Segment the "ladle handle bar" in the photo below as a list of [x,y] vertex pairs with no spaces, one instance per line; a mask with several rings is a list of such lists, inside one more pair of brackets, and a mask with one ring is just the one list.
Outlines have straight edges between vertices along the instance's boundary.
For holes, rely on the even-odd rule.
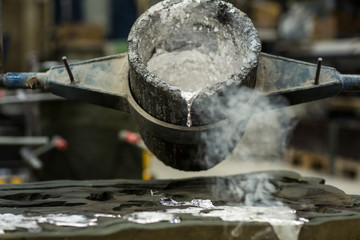
[[32,72],[26,73],[16,73],[10,72],[5,74],[1,74],[0,79],[0,86],[8,88],[34,88],[32,89],[42,88],[44,84],[46,77],[46,73],[36,73]]
[[[126,54],[119,54],[100,58],[92,59],[80,62],[69,64],[67,68],[63,65],[53,67],[45,73],[7,73],[0,76],[0,85],[9,88],[31,88],[35,89],[42,88],[48,90],[54,94],[69,99],[78,100],[120,110],[121,111],[129,112],[129,107],[127,99],[128,92],[127,88],[128,80],[128,63]],[[70,79],[67,70],[71,71],[74,78],[73,80]]]
[[[129,84],[128,73],[129,68],[126,54],[119,54],[70,64],[70,69],[74,76],[74,81],[71,81],[64,66],[55,66],[45,73],[7,73],[0,76],[0,86],[4,86],[8,88],[43,88],[48,90],[56,95],[70,99],[74,99],[124,111],[129,112],[129,106],[128,97],[130,93],[128,85]],[[314,78],[316,75],[316,65],[282,57],[261,53],[258,66],[257,74],[256,87],[257,91],[269,95],[283,95],[289,100],[289,104],[296,104],[331,97],[343,91],[360,91],[360,75],[351,75],[341,74],[333,68],[322,66],[319,73],[319,82],[315,83]]]
[[341,77],[343,84],[343,90],[346,91],[360,91],[360,75],[352,74],[342,74]]
[[291,105],[332,97],[343,91],[360,91],[360,75],[346,75],[341,74],[334,68],[310,63],[265,53],[260,53],[259,62],[257,71],[256,90],[261,93],[270,96],[274,96],[281,95],[288,99],[288,103]]

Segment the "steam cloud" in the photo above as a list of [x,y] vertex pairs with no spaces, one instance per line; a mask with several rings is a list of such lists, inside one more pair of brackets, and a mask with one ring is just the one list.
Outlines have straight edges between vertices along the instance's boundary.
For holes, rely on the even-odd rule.
[[[211,154],[216,154],[226,156],[231,155],[231,159],[236,159],[250,163],[253,162],[275,160],[281,160],[283,152],[286,147],[288,138],[295,124],[294,115],[289,109],[284,109],[288,104],[286,99],[280,96],[268,98],[259,92],[251,90],[245,87],[235,88],[228,93],[225,99],[210,98],[207,106],[207,110],[211,118],[216,118],[216,115],[225,116],[230,120],[228,127],[220,129],[222,130],[203,134],[202,139],[205,143],[205,152],[210,153],[204,158],[208,165],[212,167]],[[241,144],[233,151],[233,145],[237,143],[241,138]]]
[[[260,161],[281,161],[286,146],[287,140],[295,124],[294,115],[289,109],[283,108],[288,105],[286,99],[279,97],[275,97],[269,98],[261,95],[261,93],[243,87],[232,90],[227,96],[226,101],[221,101],[217,99],[213,99],[208,105],[208,110],[212,115],[222,114],[227,116],[232,122],[222,132],[217,131],[209,133],[216,136],[202,135],[208,152],[227,156],[231,154],[230,158],[236,161],[245,161],[249,163],[255,164]],[[283,207],[287,209],[286,205],[272,195],[278,190],[277,186],[270,175],[263,173],[247,174],[245,179],[228,178],[226,184],[222,181],[218,180],[212,189],[213,194],[222,196],[224,200],[229,199],[237,199],[238,206],[252,206],[257,207],[262,206],[266,207],[270,210],[277,207]],[[285,223],[281,223],[273,227],[280,239],[297,239],[300,227]],[[272,230],[272,228],[267,228],[263,231],[258,232],[250,239],[264,239]],[[231,233],[232,237],[239,237],[242,233],[244,224],[240,221],[236,228],[233,229]],[[232,144],[241,138],[241,142],[233,152]],[[206,161],[211,165],[211,156],[206,156]],[[293,218],[296,219],[295,213]],[[269,109],[277,109],[272,111]],[[251,131],[246,132],[247,129]]]

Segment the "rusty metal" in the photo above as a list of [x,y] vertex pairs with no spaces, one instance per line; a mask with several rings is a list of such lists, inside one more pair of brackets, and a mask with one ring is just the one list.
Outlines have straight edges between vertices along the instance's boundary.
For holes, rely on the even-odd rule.
[[41,85],[39,79],[38,80],[37,76],[33,76],[29,78],[28,78],[25,83],[27,88],[33,89],[37,89],[40,88]]

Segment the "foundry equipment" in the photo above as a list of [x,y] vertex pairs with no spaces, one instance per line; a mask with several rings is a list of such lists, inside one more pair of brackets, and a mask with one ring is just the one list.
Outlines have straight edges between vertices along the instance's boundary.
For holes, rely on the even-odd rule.
[[[249,18],[245,14],[228,3],[220,1],[200,0],[167,0],[157,4],[139,17],[133,26],[128,39],[128,53],[110,56],[69,64],[65,56],[63,66],[55,66],[45,73],[7,73],[1,76],[1,84],[9,88],[42,88],[62,97],[93,103],[131,113],[138,123],[140,133],[147,147],[165,164],[181,170],[204,170],[210,168],[223,160],[234,148],[244,132],[246,123],[255,112],[268,109],[258,107],[265,97],[276,102],[279,96],[284,96],[290,105],[331,97],[343,91],[360,91],[360,75],[345,75],[330,67],[321,66],[321,58],[314,64],[272,55],[261,52],[261,45],[257,32]],[[224,66],[233,66],[239,64],[238,69],[229,76],[201,89],[189,99],[184,96],[182,89],[166,81],[148,69],[148,63],[153,57],[163,51],[169,53],[194,50],[214,58],[224,57],[227,61]],[[233,56],[226,58],[222,52],[230,49]],[[241,61],[231,62],[237,57],[241,57]],[[194,84],[199,79],[193,79]]]

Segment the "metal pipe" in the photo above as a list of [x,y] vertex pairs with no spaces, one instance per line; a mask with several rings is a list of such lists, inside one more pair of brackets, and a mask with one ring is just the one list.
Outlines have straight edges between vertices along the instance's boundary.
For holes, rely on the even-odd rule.
[[26,147],[22,147],[19,152],[24,161],[32,167],[33,169],[38,170],[42,169],[43,165],[41,161],[31,150]]
[[31,73],[33,72],[25,73],[15,73],[9,72],[11,73],[2,74],[0,78],[0,86],[3,86],[9,88],[29,88],[34,89],[43,88],[44,86],[45,81],[46,77],[46,73]]
[[0,145],[42,145],[46,144],[50,142],[50,139],[47,137],[42,137],[24,136],[18,136],[20,137],[14,136],[0,136]]
[[350,74],[342,74],[341,77],[343,84],[343,90],[346,91],[360,91],[360,75]]

